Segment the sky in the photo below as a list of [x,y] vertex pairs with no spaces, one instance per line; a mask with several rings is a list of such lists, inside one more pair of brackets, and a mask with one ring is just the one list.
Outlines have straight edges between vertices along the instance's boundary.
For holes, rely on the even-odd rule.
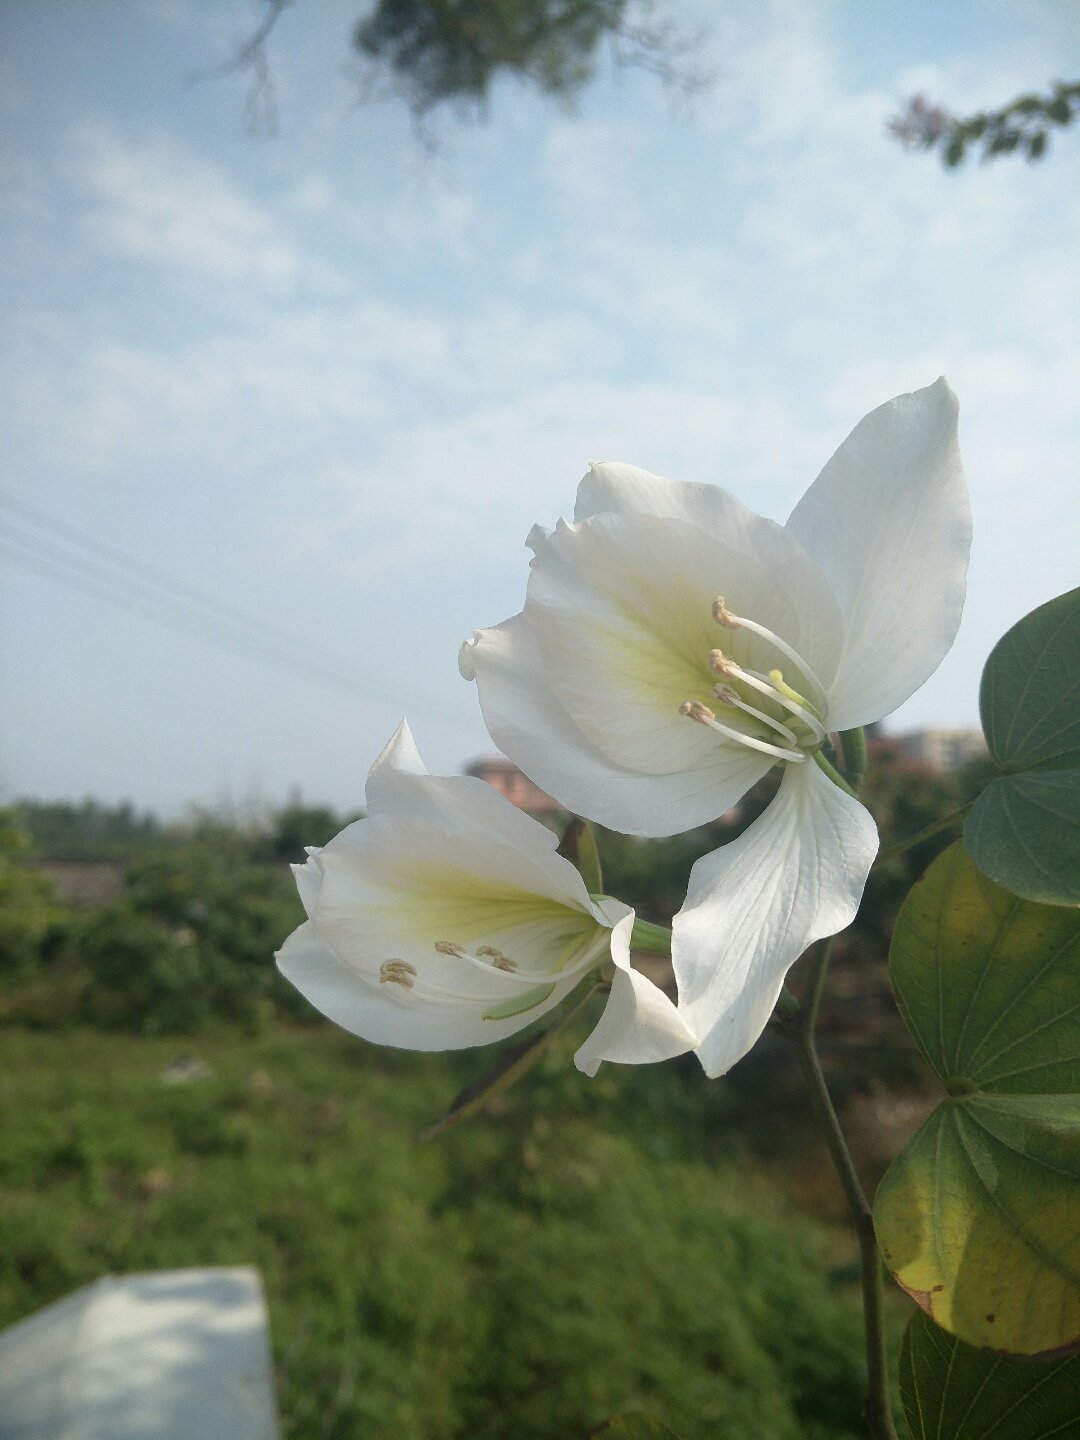
[[[246,78],[188,79],[228,55],[261,14],[249,0],[0,0],[0,156],[3,471],[0,477],[0,799],[94,797],[177,815],[188,805],[275,804],[293,792],[344,811],[361,805],[367,768],[406,713],[430,769],[449,774],[493,748],[456,662],[460,640],[522,608],[530,526],[572,514],[575,487],[590,460],[622,459],[674,478],[716,482],[781,521],[852,426],[875,405],[945,374],[958,394],[975,532],[968,605],[958,641],[936,675],[888,721],[890,730],[977,724],[979,671],[994,641],[1029,609],[1076,584],[1080,549],[1080,133],[1057,134],[1043,164],[1005,160],[946,173],[934,156],[905,152],[885,135],[885,121],[919,91],[963,114],[1080,71],[1080,8],[1069,0],[962,0],[868,5],[862,0],[684,0],[669,6],[712,82],[689,101],[605,59],[572,113],[510,81],[498,85],[484,124],[436,117],[433,145],[422,143],[400,99],[358,100],[347,36],[362,4],[297,4],[284,12],[268,46],[279,111],[276,135],[253,135],[245,121]],[[105,601],[124,565],[123,609]]]

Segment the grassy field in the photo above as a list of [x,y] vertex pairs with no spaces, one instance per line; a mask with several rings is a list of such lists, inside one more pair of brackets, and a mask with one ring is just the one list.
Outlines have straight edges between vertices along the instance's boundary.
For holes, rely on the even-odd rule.
[[[591,1083],[576,1075],[564,1048],[500,1103],[496,1111],[422,1146],[413,1138],[485,1059],[414,1056],[374,1049],[329,1028],[281,1028],[265,1034],[141,1040],[83,1030],[44,1034],[7,1030],[0,1093],[0,1325],[8,1324],[106,1272],[250,1262],[260,1267],[268,1293],[283,1431],[288,1440],[575,1440],[613,1412],[641,1405],[690,1439],[809,1440],[861,1436],[861,1326],[850,1272],[829,1233],[794,1212],[789,1197],[763,1176],[725,1120],[721,1090],[678,1068],[612,1069]],[[165,1085],[162,1069],[184,1051],[198,1055],[212,1073],[190,1084]]]

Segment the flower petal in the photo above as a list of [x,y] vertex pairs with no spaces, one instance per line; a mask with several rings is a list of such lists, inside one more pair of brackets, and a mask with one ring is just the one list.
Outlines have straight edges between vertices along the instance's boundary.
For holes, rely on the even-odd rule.
[[765,812],[737,839],[697,861],[691,872],[686,902],[673,923],[672,959],[679,988],[679,1011],[698,1036],[698,1054],[709,1077],[723,1074],[753,1046],[771,1015],[788,969],[811,942],[845,928],[854,918],[878,843],[876,827],[868,811],[811,764],[786,767],[780,790]]
[[634,918],[630,915],[618,923],[612,932],[611,951],[616,970],[607,1004],[596,1027],[574,1056],[577,1068],[589,1076],[595,1075],[602,1060],[630,1064],[650,1063],[673,1058],[695,1048],[695,1038],[674,1004],[665,993],[645,976],[631,967],[629,943]]
[[831,691],[829,724],[836,729],[854,728],[887,715],[919,688],[939,664],[954,640],[963,607],[971,529],[967,490],[957,444],[957,401],[943,378],[928,388],[896,398],[867,415],[846,439],[793,511],[787,525],[828,577],[844,615],[844,649]]
[[[452,833],[434,822],[409,816],[372,816],[353,825],[323,848],[315,860],[323,876],[313,919],[322,938],[346,964],[375,977],[388,960],[403,960],[416,969],[424,984],[440,985],[459,997],[503,999],[518,992],[524,978],[560,971],[577,962],[606,926],[572,864],[544,848],[534,856],[485,835],[462,830]],[[493,947],[511,960],[517,973],[476,967],[453,952],[456,948],[475,956],[479,946]]]
[[556,984],[548,997],[525,1012],[503,1019],[484,1019],[478,1006],[453,1006],[419,997],[414,992],[392,983],[381,984],[358,973],[323,944],[311,923],[305,923],[292,933],[276,957],[279,970],[319,1011],[348,1031],[375,1043],[423,1051],[444,1051],[492,1043],[518,1032],[558,1004],[582,980],[579,973]]
[[[408,723],[404,721],[371,768],[366,786],[369,817],[393,815],[428,821],[449,835],[468,837],[483,850],[478,860],[485,874],[491,872],[490,855],[498,846],[515,854],[528,871],[538,892],[590,913],[597,914],[578,869],[557,853],[559,835],[517,808],[489,784],[472,776],[430,776],[419,757]],[[366,822],[360,820],[336,837],[343,845],[358,841]],[[518,883],[526,883],[519,872]]]
[[[718,645],[750,669],[768,670],[783,659],[773,644],[748,628],[722,629],[713,618],[713,602],[721,591],[731,610],[751,618],[786,638],[811,663],[837,660],[841,635],[838,611],[827,585],[817,611],[799,586],[799,562],[811,569],[796,547],[782,581],[750,553],[731,547],[722,537],[682,520],[638,514],[601,514],[572,527],[562,524],[550,535],[538,538],[523,615],[540,644],[547,682],[575,725],[613,762],[642,773],[675,773],[702,764],[740,770],[748,747],[686,719],[679,711],[683,701],[709,701],[717,677],[709,668],[709,655]],[[828,653],[823,642],[830,634],[829,618],[835,649]]]
[[[465,679],[476,679],[485,722],[495,744],[537,784],[570,810],[628,834],[669,835],[707,823],[725,812],[772,766],[771,758],[749,751],[731,756],[717,745],[704,759],[675,774],[641,774],[612,760],[575,725],[546,682],[542,649],[523,614],[480,632],[462,646],[459,664]],[[689,730],[694,722],[681,720]]]

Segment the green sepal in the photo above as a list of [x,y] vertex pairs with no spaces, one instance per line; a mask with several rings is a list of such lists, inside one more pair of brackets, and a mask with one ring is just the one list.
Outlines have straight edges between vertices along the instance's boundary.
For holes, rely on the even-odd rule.
[[868,750],[865,730],[861,727],[840,732],[846,776],[853,790],[857,790],[866,772],[868,764]]
[[631,947],[664,956],[671,956],[671,931],[665,927],[650,922],[635,918],[631,936]]
[[579,816],[573,816],[567,825],[556,852],[572,862],[579,871],[590,894],[597,895],[603,891],[602,867],[593,827],[589,821]]
[[424,1129],[417,1137],[418,1141],[427,1141],[458,1125],[478,1112],[491,1100],[507,1090],[530,1071],[542,1058],[559,1034],[579,1013],[596,993],[596,987],[589,985],[574,1005],[566,1008],[548,1028],[531,1034],[501,1052],[496,1061],[480,1078],[463,1088],[454,1099],[444,1116]]
[[491,1007],[483,1012],[482,1019],[487,1020],[498,1020],[512,1018],[534,1008],[550,997],[555,987],[554,983],[530,988]]

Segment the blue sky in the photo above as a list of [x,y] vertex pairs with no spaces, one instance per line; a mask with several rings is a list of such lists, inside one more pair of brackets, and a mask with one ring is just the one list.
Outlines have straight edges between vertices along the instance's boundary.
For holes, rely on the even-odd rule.
[[575,486],[589,459],[624,459],[671,476],[724,484],[761,512],[782,520],[842,437],[874,405],[946,373],[959,396],[976,531],[968,610],[958,643],[936,676],[889,724],[974,723],[980,667],[995,639],[1028,609],[1077,583],[1080,410],[1080,135],[1062,135],[1041,167],[1005,162],[946,175],[934,158],[904,153],[884,135],[885,120],[917,89],[958,109],[996,103],[1080,69],[1080,11],[1073,3],[874,4],[805,0],[669,6],[688,30],[701,25],[713,86],[686,106],[641,72],[602,70],[571,115],[512,84],[500,86],[485,127],[438,122],[439,152],[423,149],[398,101],[356,105],[345,37],[361,5],[297,5],[284,14],[269,48],[281,115],[276,138],[246,133],[242,78],[189,86],[184,77],[224,56],[259,12],[246,0],[8,1],[0,7],[3,244],[5,492],[332,655],[348,679],[340,691],[161,627],[0,557],[0,795],[124,797],[171,814],[190,802],[280,800],[291,787],[345,809],[360,803],[366,768],[406,712],[430,767],[448,772],[491,747],[455,660],[461,638],[521,608],[530,525],[571,513]]

